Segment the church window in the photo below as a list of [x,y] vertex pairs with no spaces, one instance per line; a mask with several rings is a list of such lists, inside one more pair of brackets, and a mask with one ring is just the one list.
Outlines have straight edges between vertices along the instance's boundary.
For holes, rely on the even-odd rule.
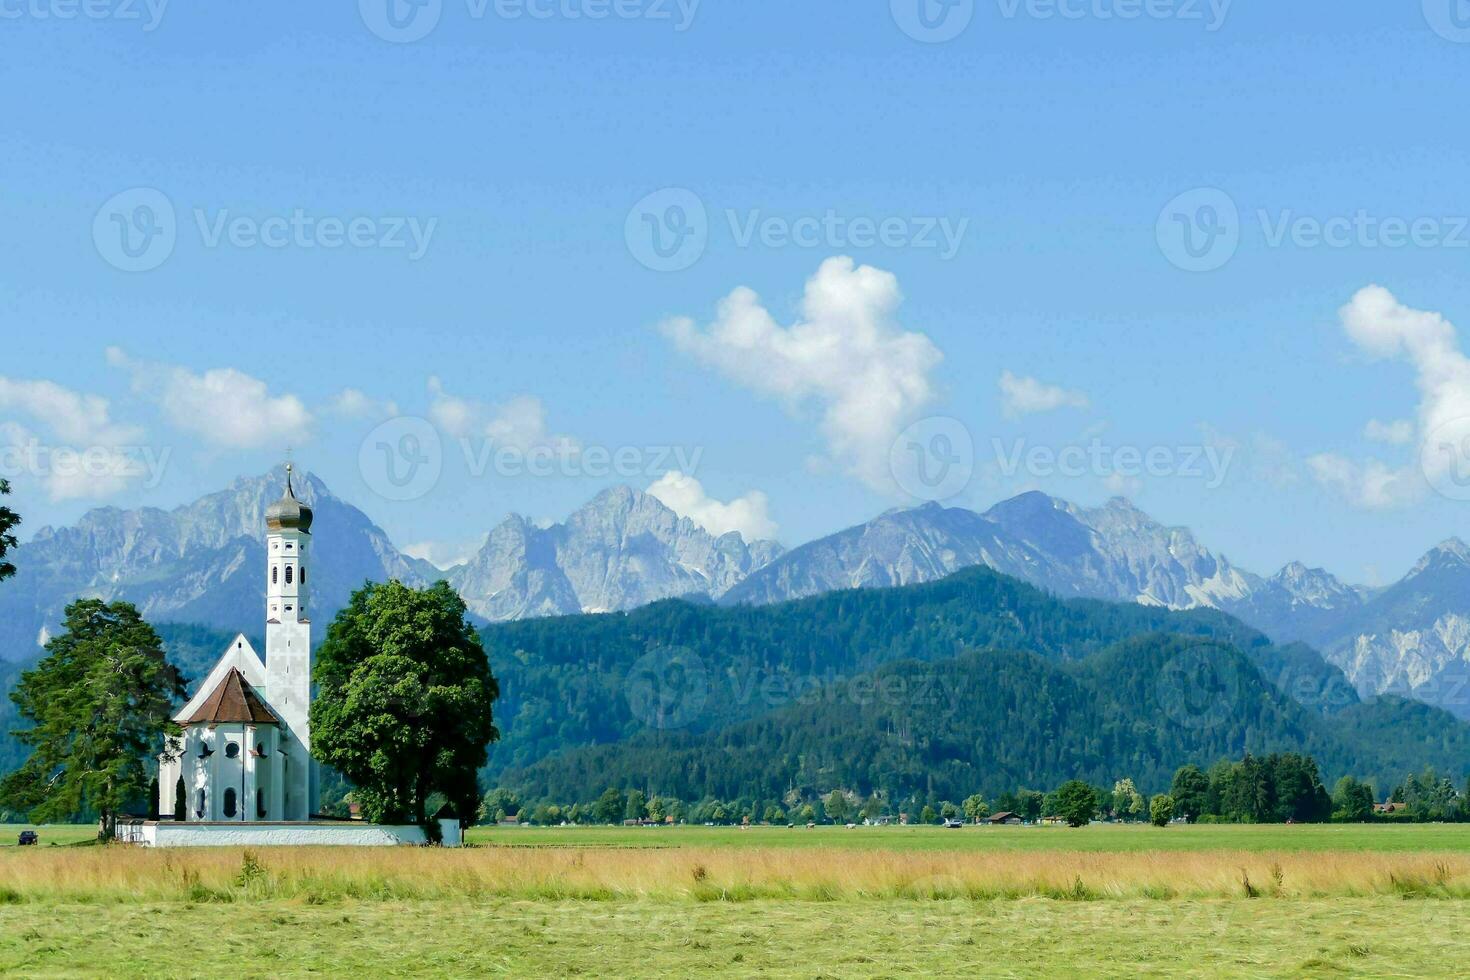
[[267,815],[265,796],[263,789],[257,789],[256,800],[256,804],[257,818],[264,819]]
[[238,757],[240,749],[238,743],[234,742],[228,742],[225,751],[226,757],[230,759],[234,759]]
[[199,819],[203,819],[205,815],[206,799],[206,791],[202,788],[198,790],[197,797],[196,815]]
[[293,544],[288,542],[286,545],[286,550],[288,551],[292,551],[294,546],[293,545]]
[[278,583],[279,568],[273,565],[272,569],[271,580],[273,585]]
[[228,818],[233,818],[237,812],[237,795],[234,788],[227,788],[224,793],[223,800],[223,813]]
[[293,570],[292,566],[286,566],[285,571],[285,581],[287,585],[293,584]]
[[201,745],[199,754],[200,758],[206,758],[213,754],[214,749],[206,742],[201,742]]
[[300,584],[304,586],[306,583],[306,569],[304,566],[300,571],[300,577],[299,575]]
[[287,612],[292,612],[293,610],[293,606],[288,604],[285,608],[286,613]]

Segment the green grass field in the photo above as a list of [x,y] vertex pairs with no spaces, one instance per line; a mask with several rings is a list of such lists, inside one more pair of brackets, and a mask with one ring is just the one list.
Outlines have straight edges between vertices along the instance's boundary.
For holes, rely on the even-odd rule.
[[[298,849],[151,851],[127,847],[65,846],[92,838],[91,827],[41,827],[42,846],[0,850],[0,976],[375,975],[602,975],[856,977],[965,972],[996,976],[1076,975],[1123,971],[1142,976],[1437,976],[1462,974],[1470,956],[1470,826],[1253,827],[925,828],[478,828],[468,849]],[[0,844],[13,845],[20,827],[0,827]]]

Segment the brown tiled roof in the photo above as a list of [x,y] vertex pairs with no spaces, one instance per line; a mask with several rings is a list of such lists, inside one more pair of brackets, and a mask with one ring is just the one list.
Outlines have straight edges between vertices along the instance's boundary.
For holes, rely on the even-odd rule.
[[184,724],[250,723],[261,724],[279,724],[279,720],[270,710],[237,668],[232,668],[193,715]]

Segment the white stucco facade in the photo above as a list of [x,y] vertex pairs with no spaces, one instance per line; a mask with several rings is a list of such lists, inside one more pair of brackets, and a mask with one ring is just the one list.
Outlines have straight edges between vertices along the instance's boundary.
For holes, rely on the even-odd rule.
[[186,823],[225,822],[308,822],[317,809],[317,768],[311,757],[309,720],[312,664],[309,590],[312,511],[295,499],[288,466],[285,494],[266,513],[265,657],[261,657],[244,634],[238,635],[173,720],[183,728],[182,740],[167,746],[160,759],[158,813]]
[[[416,825],[397,826],[325,821],[303,822],[187,822],[150,821],[119,825],[119,840],[155,847],[243,846],[248,847],[293,846],[423,846],[428,842],[424,829]],[[458,820],[439,820],[443,847],[462,846],[462,830]]]

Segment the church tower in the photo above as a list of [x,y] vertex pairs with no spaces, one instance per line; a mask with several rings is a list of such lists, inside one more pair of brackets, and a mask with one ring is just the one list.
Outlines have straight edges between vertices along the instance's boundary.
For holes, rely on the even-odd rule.
[[284,496],[266,510],[267,611],[265,664],[266,674],[265,698],[281,720],[282,808],[284,820],[308,820],[317,807],[317,778],[310,754],[309,716],[312,668],[309,573],[313,511],[296,499],[292,482],[292,466],[287,464]]

